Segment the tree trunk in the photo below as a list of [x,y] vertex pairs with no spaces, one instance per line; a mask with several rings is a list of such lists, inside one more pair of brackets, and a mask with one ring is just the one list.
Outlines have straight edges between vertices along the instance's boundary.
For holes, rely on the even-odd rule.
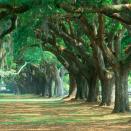
[[53,83],[52,78],[48,78],[48,85],[47,90],[49,99],[51,96],[52,98],[52,81]]
[[81,82],[77,82],[77,88],[76,99],[83,99],[82,91]]
[[76,97],[77,87],[76,81],[74,76],[70,73],[69,72],[70,85],[69,89],[69,93],[68,97],[70,97],[75,98]]
[[45,84],[42,88],[41,86],[41,94],[44,98],[45,96],[45,92],[46,86]]
[[59,69],[58,71],[57,67],[54,66],[54,73],[55,87],[55,95],[58,96],[63,96],[63,87],[62,83],[63,83],[60,76]]
[[102,90],[101,89],[102,100],[100,106],[106,105],[109,106],[111,105],[111,97],[112,91],[112,87],[110,83],[111,83],[111,81],[107,79],[103,79],[105,80],[101,80],[101,84]]
[[98,93],[97,86],[97,75],[95,74],[90,78],[89,83],[89,91],[87,101],[90,102],[97,102],[97,97]]
[[112,88],[111,101],[112,104],[116,103],[115,102],[115,79],[114,77],[114,82]]
[[87,80],[82,76],[79,75],[79,78],[77,75],[76,79],[77,87],[76,99],[83,99],[87,98],[88,90]]
[[[103,56],[103,54],[101,50],[97,45],[93,45],[94,57],[95,65],[97,72],[99,76],[99,78],[101,82],[102,91],[101,93],[102,97],[102,101],[100,105],[100,106],[105,105],[110,105],[111,103],[111,90],[112,92],[111,80],[113,76],[113,75],[112,71],[108,70],[107,66],[106,62],[107,63]],[[98,43],[99,45],[99,40]]]
[[69,92],[68,96],[64,97],[64,100],[71,100],[76,98],[77,89],[77,85],[76,80],[73,74],[69,72]]
[[49,87],[49,98],[52,97],[52,81]]
[[84,77],[83,79],[82,88],[82,92],[83,98],[87,100],[89,92],[89,87],[88,82]]
[[120,70],[115,71],[115,85],[116,89],[115,94],[115,104],[113,112],[115,113],[122,112],[130,111],[129,107],[129,103],[128,88],[128,72],[126,68],[125,70],[126,66],[125,68],[121,65],[122,66],[118,69]]
[[101,83],[101,87],[102,89],[101,90],[102,100],[100,104],[100,106],[107,105],[105,106],[110,106],[113,101],[112,99],[113,87],[115,82],[114,79],[115,81],[114,74],[111,70],[106,70],[105,74],[104,72],[103,75],[101,75],[100,79]]
[[62,91],[63,89],[62,93],[63,91],[62,95],[65,96],[64,85],[64,77],[67,72],[68,71],[64,68],[66,67],[61,67],[60,69],[60,73],[59,74],[61,79]]

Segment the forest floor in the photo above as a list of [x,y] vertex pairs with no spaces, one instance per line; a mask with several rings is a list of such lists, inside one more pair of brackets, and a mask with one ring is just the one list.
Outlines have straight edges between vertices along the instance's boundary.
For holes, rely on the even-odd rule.
[[0,95],[0,131],[131,131],[131,113],[126,113],[112,114],[112,107],[100,107],[96,104],[86,103],[80,102],[71,101],[73,102],[63,102],[63,100],[59,99],[42,99],[41,97],[28,95],[21,96],[5,95]]

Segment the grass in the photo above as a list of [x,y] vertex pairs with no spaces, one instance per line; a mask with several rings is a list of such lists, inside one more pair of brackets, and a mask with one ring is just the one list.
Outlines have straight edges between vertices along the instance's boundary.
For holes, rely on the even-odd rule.
[[[58,99],[44,99],[40,98],[36,99],[38,97],[29,95],[23,96],[19,96],[19,100],[18,97],[13,95],[8,98],[12,99],[14,101],[7,101],[6,96],[7,95],[3,95],[3,100],[1,95],[0,97],[1,101],[0,102],[0,129],[6,130],[10,129],[17,130],[33,129],[38,130],[38,129],[45,130],[57,130],[55,131],[64,130],[69,130],[69,131],[78,129],[87,131],[87,129],[92,130],[90,129],[101,130],[131,130],[131,113],[125,113],[113,114],[111,113],[112,109],[112,107],[99,107],[98,105],[89,103],[75,102],[63,102],[62,100]],[[24,97],[29,98],[30,102],[29,100]],[[20,101],[24,99],[24,101]],[[36,100],[38,101],[33,101]]]
[[36,98],[38,99],[42,98],[40,96],[36,95],[29,94],[21,95],[7,94],[2,94],[4,93],[0,94],[0,99],[30,99],[28,98],[32,99]]

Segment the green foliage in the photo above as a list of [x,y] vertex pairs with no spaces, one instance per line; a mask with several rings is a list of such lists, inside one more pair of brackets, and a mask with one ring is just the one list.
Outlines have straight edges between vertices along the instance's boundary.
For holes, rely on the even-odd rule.
[[51,64],[52,63],[56,63],[57,65],[58,62],[56,58],[51,52],[45,51],[44,50],[43,55],[42,61],[45,61]]
[[127,46],[131,44],[131,38],[128,33],[129,32],[126,32],[122,40],[121,45],[121,52],[123,59],[125,56],[125,50]]
[[123,36],[122,42],[123,48],[126,48],[130,43],[131,45],[131,38],[128,33],[129,32],[126,32],[124,38]]
[[89,6],[93,5],[94,6],[99,6],[99,7],[103,5],[107,5],[112,4],[112,0],[77,0],[77,4],[81,6],[89,5]]
[[129,75],[128,80],[128,84],[131,89],[131,75]]
[[[16,24],[16,29],[12,34],[14,48],[13,46],[13,56],[9,56],[12,54],[8,53],[6,59],[6,64],[12,68],[13,68],[17,65],[14,63],[14,59],[16,61],[29,61],[29,62],[38,64],[44,61],[57,64],[58,67],[62,66],[61,65],[57,60],[55,56],[49,52],[45,51],[42,50],[41,46],[41,42],[36,38],[35,34],[35,30],[38,28],[42,29],[40,30],[45,30],[46,27],[48,29],[47,25],[45,28],[44,24],[47,19],[48,16],[52,16],[56,13],[62,14],[66,13],[60,9],[56,8],[56,4],[62,2],[63,2],[63,0],[0,0],[1,3],[7,3],[13,5],[17,5],[26,4],[33,7],[29,10],[29,11],[21,15],[19,15]],[[89,38],[83,32],[80,27],[79,22],[74,22],[70,21],[73,26],[75,34],[76,35],[85,42],[84,48],[86,49],[88,53],[92,54],[92,51],[89,44],[90,44]],[[100,7],[104,5],[109,5],[113,3],[113,0],[77,0],[76,6],[83,6],[87,5],[91,6],[91,5],[95,6]],[[105,19],[106,19],[105,29],[108,34],[110,32],[115,34],[115,33],[123,28],[123,25],[119,23],[118,22],[106,17]],[[70,43],[66,44],[61,37],[57,37],[57,46],[66,48],[76,53],[76,50],[71,47]],[[128,34],[127,32],[121,42],[122,51],[121,51],[125,56],[124,52],[124,50],[130,42],[131,44],[131,39]],[[87,13],[89,14],[85,14],[90,24],[94,22],[96,23],[96,28],[98,28],[98,22],[97,15],[95,14]],[[8,27],[9,22],[5,19],[1,22],[0,27],[1,25],[3,31],[4,30]],[[67,29],[68,30],[69,30],[69,26],[67,22],[68,21],[63,21],[64,24]],[[66,0],[64,1],[69,3],[69,4],[73,4],[71,0]],[[58,23],[58,21],[55,22]],[[130,0],[128,1],[131,2]]]
[[27,61],[32,63],[36,63],[36,64],[41,62],[42,58],[43,52],[40,48],[30,48],[26,50],[25,49],[23,56],[24,61]]
[[9,69],[15,69],[16,67],[16,62],[15,64],[14,59],[12,55],[8,54],[7,53],[6,59],[6,63]]

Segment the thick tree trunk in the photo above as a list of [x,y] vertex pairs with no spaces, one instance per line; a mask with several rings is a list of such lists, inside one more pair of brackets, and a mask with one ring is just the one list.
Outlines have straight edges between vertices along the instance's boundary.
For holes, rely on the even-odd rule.
[[45,96],[45,92],[46,86],[44,85],[41,89],[41,94],[44,98]]
[[82,91],[81,82],[77,82],[77,88],[76,99],[83,99]]
[[102,100],[100,104],[100,106],[107,105],[105,106],[110,106],[111,104],[111,98],[112,92],[112,88],[111,84],[112,86],[111,81],[112,80],[106,79],[102,80],[101,79],[101,84],[102,90],[101,94],[102,96]]
[[83,83],[81,84],[83,84],[82,88],[82,92],[83,98],[87,100],[89,91],[89,87],[88,82],[84,77],[83,79]]
[[113,112],[115,113],[122,112],[130,111],[129,107],[129,103],[128,90],[128,72],[125,68],[124,69],[122,65],[119,69],[120,70],[115,71],[115,84],[116,88],[115,97],[115,104]]
[[49,98],[52,97],[52,80],[49,86],[49,90],[48,88],[49,92]]
[[73,74],[71,73],[69,73],[69,92],[68,96],[64,97],[64,100],[68,100],[68,101],[76,98],[77,89],[77,85],[76,80]]
[[63,83],[60,76],[59,70],[56,68],[58,67],[54,67],[54,73],[55,87],[55,93],[53,93],[57,96],[63,96],[63,84],[62,86]]
[[60,70],[60,74],[59,74],[61,79],[61,83],[63,87],[62,86],[63,90],[62,88],[63,92],[62,90],[63,93],[63,96],[67,95],[66,94],[64,88],[64,77],[66,73],[68,73],[65,67],[61,67]]
[[69,72],[70,85],[69,89],[69,93],[68,97],[75,98],[76,97],[77,87],[76,81],[74,76],[70,73]]
[[98,89],[96,88],[98,88],[97,85],[97,81],[98,79],[96,74],[95,74],[90,78],[89,83],[89,91],[87,101],[90,102],[97,102]]
[[[101,88],[102,86],[101,91],[102,91],[101,93],[102,97],[102,101],[100,105],[102,106],[103,105],[108,105],[108,107],[111,103],[112,85],[111,87],[112,83],[111,85],[111,80],[113,76],[113,75],[112,71],[108,70],[107,66],[106,61],[103,56],[103,54],[101,50],[97,45],[93,45],[94,57],[95,65],[97,72],[99,76],[99,78],[101,82]],[[100,44],[99,42],[101,41],[97,41],[98,44]]]
[[112,88],[111,101],[112,104],[116,103],[115,102],[115,79],[114,77],[114,82]]
[[47,87],[46,85],[47,91],[47,93],[49,98],[52,97],[52,81],[53,83],[52,78],[48,78]]
[[88,85],[87,81],[84,77],[79,75],[79,78],[77,75],[76,79],[77,87],[76,99],[85,99],[86,98],[87,100],[88,90]]

